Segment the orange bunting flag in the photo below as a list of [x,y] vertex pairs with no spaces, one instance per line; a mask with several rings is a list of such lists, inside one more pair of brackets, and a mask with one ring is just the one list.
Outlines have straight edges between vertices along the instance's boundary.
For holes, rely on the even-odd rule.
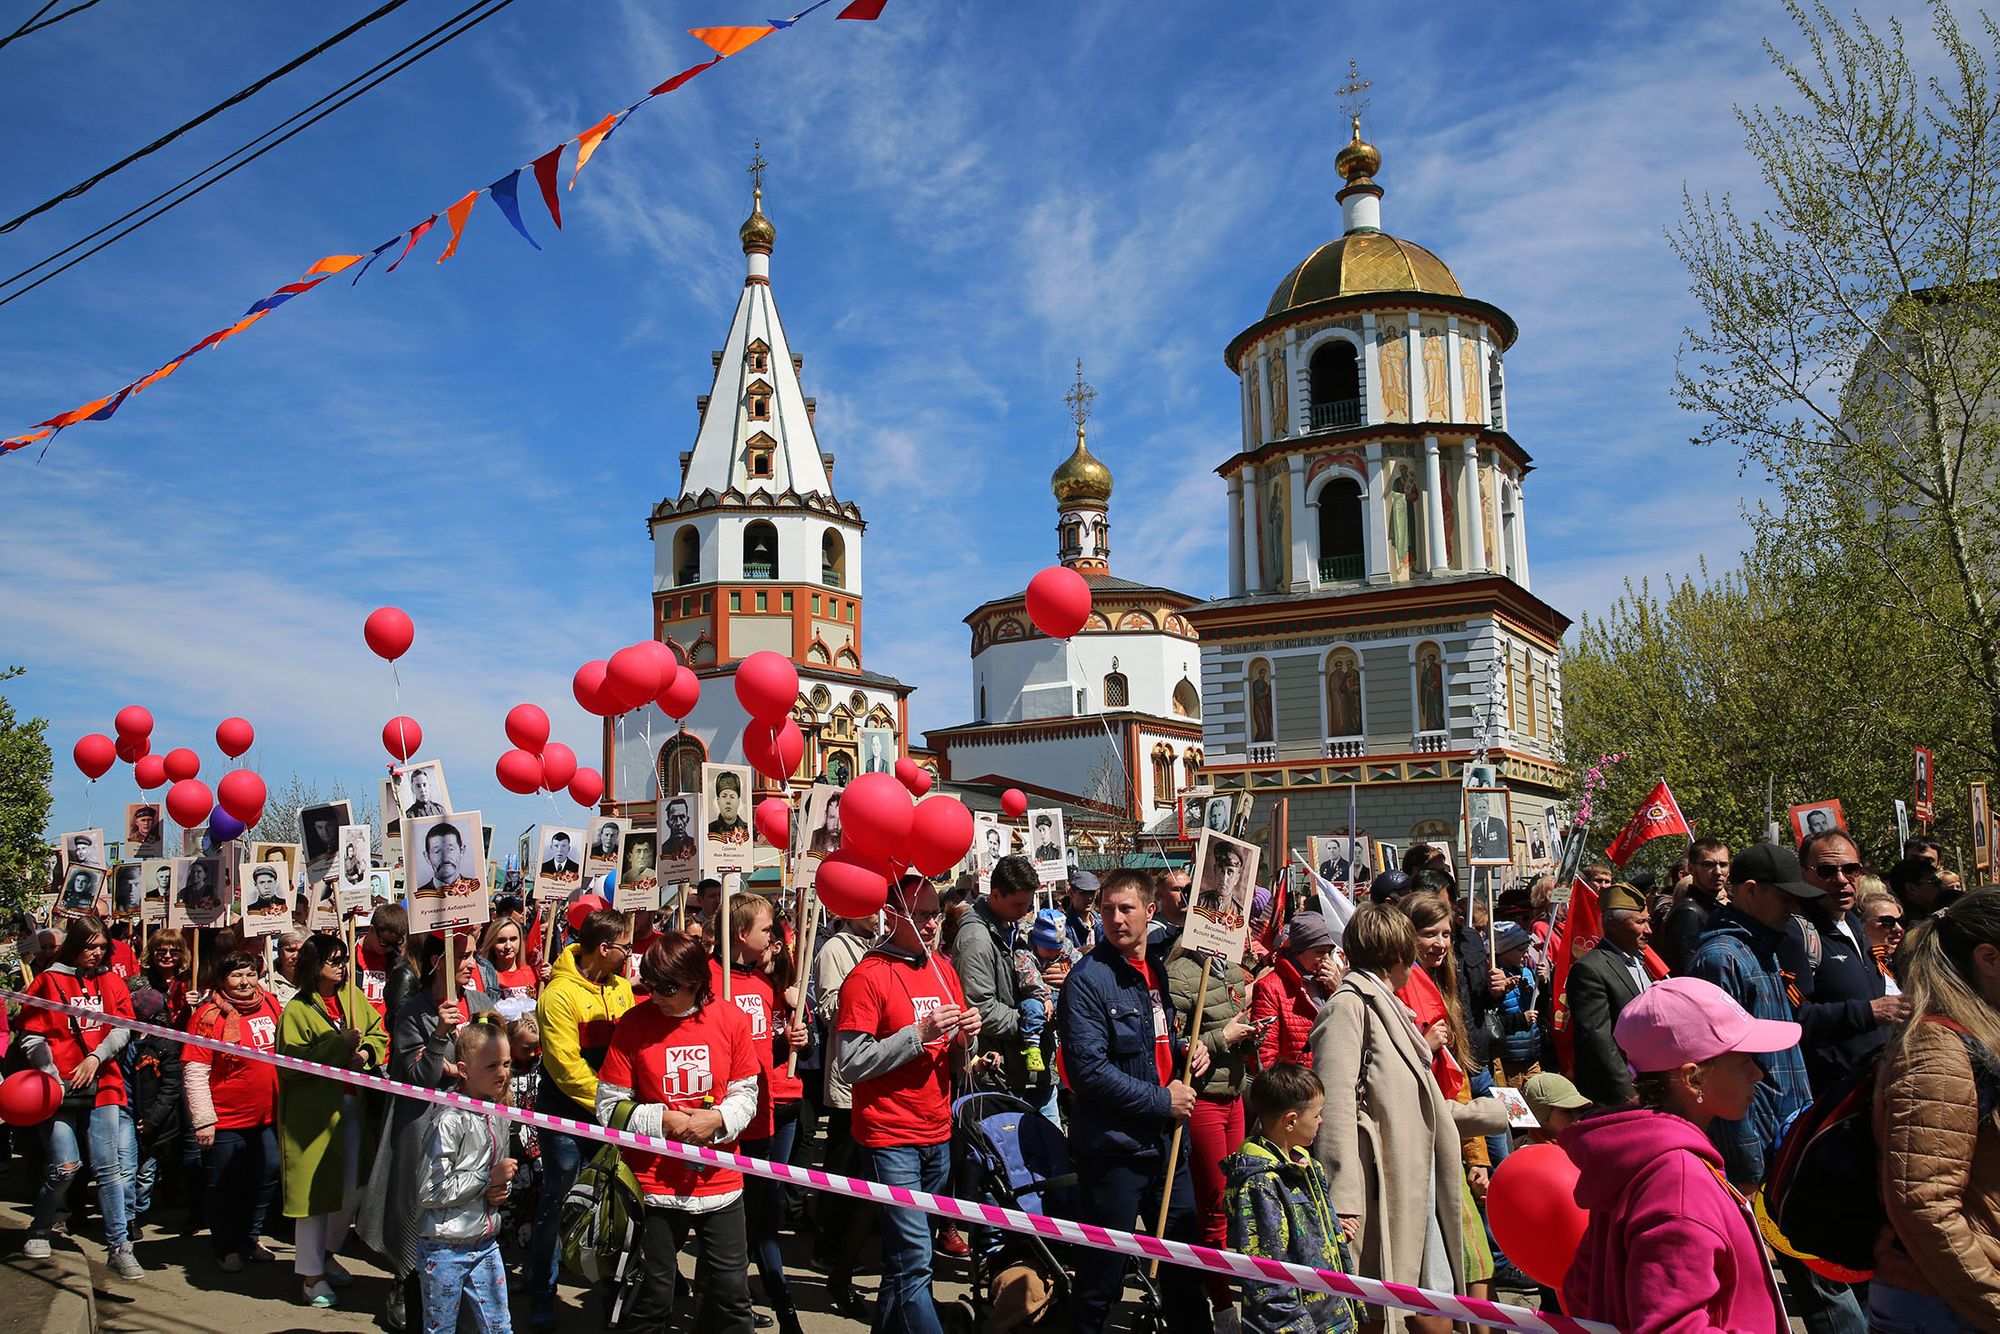
[[177,358],[145,377],[134,386],[134,393],[139,392],[174,373],[184,362],[185,358]]
[[332,255],[320,259],[304,272],[307,277],[324,274],[329,275],[340,273],[362,259],[362,255]]
[[751,26],[727,26],[690,29],[690,34],[718,52],[720,56],[726,57],[739,53],[778,29],[767,24]]
[[446,216],[451,235],[447,244],[435,263],[441,264],[452,257],[458,247],[463,230],[476,202],[482,191],[476,190],[469,192],[447,209]]
[[603,141],[615,127],[623,111],[612,113],[577,137],[578,151],[568,188],[572,190],[581,171]]

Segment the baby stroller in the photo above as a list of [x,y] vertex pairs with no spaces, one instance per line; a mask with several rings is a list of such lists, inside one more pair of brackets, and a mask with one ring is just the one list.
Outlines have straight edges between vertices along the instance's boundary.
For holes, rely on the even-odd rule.
[[[1063,1134],[1031,1105],[1000,1088],[985,1087],[953,1101],[954,1180],[963,1196],[1003,1207],[1063,1218],[1078,1217],[1077,1181]],[[982,1232],[970,1255],[970,1328],[1001,1334],[1041,1327],[1060,1327],[1071,1286],[1070,1273],[1039,1236],[995,1229]],[[1157,1290],[1139,1266],[1131,1275],[1141,1288],[1142,1306],[1131,1327],[1140,1334],[1160,1328]]]

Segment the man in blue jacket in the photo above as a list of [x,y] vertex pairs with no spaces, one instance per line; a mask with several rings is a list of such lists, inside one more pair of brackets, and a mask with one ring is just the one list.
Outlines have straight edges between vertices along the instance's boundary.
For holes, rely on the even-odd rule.
[[1858,848],[1846,831],[1835,828],[1808,837],[1799,849],[1804,881],[1825,891],[1821,899],[1801,903],[1802,919],[1793,921],[1811,978],[1801,986],[1807,1002],[1797,1008],[1803,1035],[1801,1043],[1813,1096],[1824,1095],[1871,1061],[1887,1041],[1891,1027],[1903,1020],[1909,1006],[1905,997],[1885,995],[1885,979],[1872,954],[1864,926],[1853,908],[1862,865]]
[[[1070,971],[1057,1017],[1063,1068],[1071,1090],[1070,1149],[1079,1180],[1081,1221],[1111,1228],[1151,1231],[1167,1169],[1167,1150],[1174,1123],[1186,1120],[1195,1104],[1195,1090],[1176,1074],[1184,1049],[1169,995],[1165,945],[1147,951],[1148,932],[1155,910],[1155,889],[1148,874],[1127,868],[1107,873],[1097,893],[1103,939]],[[1076,1281],[1069,1306],[1071,1330],[1099,1334],[1124,1284],[1125,1258],[1091,1248],[1078,1254]],[[1167,1329],[1204,1332],[1213,1326],[1199,1276],[1185,1266],[1165,1265],[1160,1278]],[[1201,1239],[1189,1171],[1174,1172],[1166,1236],[1190,1242]],[[1198,1043],[1189,1055],[1189,1073],[1198,1081],[1207,1070],[1207,1052]]]

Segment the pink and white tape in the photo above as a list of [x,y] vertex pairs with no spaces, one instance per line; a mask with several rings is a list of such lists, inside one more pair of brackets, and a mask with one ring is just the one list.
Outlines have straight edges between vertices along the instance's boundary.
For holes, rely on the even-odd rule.
[[1355,1299],[1369,1304],[1527,1334],[1619,1334],[1615,1326],[1445,1292],[1313,1268],[893,1186],[642,1135],[528,1109],[491,1104],[453,1092],[428,1089],[361,1072],[342,1070],[280,1054],[260,1052],[235,1044],[0,988],[0,998],[205,1048],[360,1087],[476,1111],[602,1143],[671,1156],[879,1203],[903,1206],[961,1221],[1193,1268],[1235,1279],[1270,1282]]

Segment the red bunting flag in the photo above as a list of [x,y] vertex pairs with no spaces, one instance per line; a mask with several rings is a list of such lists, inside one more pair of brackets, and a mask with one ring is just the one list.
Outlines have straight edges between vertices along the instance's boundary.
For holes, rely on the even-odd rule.
[[855,20],[872,21],[878,19],[888,0],[854,0],[835,17],[839,20]]
[[718,55],[711,59],[691,67],[678,73],[649,91],[649,96],[657,96],[674,91],[699,74],[719,63],[725,57]]
[[566,143],[550,150],[536,159],[532,165],[536,180],[553,222],[559,231],[562,227],[560,208],[560,197],[557,187],[560,159]]
[[422,237],[435,225],[438,215],[434,213],[424,221],[414,227],[406,234],[407,238],[406,243],[394,262],[390,264],[386,272],[393,273]]
[[1644,844],[1657,837],[1671,835],[1690,836],[1690,829],[1665,781],[1661,780],[1639,807],[1632,819],[1607,850],[1607,859],[1621,869]]
[[441,264],[454,255],[469,217],[482,191],[476,190],[469,192],[447,209],[446,215],[450,233],[449,241],[435,263]]

